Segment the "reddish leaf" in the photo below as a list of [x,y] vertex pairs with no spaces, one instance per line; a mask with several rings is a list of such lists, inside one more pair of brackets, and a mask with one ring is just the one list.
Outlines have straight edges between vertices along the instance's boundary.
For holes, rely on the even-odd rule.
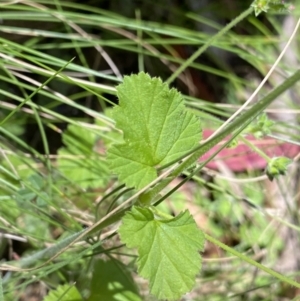
[[[213,160],[205,166],[212,169],[218,170],[220,162],[232,171],[237,172],[242,172],[248,170],[253,170],[262,169],[266,168],[267,164],[266,160],[259,155],[246,145],[240,142],[239,145],[233,148],[226,148],[221,151]],[[292,159],[297,156],[300,152],[300,146],[285,142],[283,143],[275,139],[271,138],[256,139],[255,137],[251,136],[246,136],[246,139],[250,140],[257,147],[266,153],[270,157],[284,156]],[[202,162],[207,159],[221,146],[217,145],[204,155],[200,160]],[[207,138],[214,132],[207,129],[203,131],[203,139]]]

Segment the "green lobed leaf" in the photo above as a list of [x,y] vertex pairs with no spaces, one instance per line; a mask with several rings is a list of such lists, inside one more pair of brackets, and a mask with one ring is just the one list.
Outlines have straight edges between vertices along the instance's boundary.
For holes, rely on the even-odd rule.
[[201,267],[201,257],[198,252],[203,250],[204,246],[204,236],[201,230],[197,228],[196,223],[188,211],[182,212],[176,217],[169,219],[160,219],[148,208],[133,206],[132,210],[126,213],[122,220],[122,224],[119,229],[119,233],[122,241],[130,248],[137,247],[138,251],[138,271],[141,276],[149,280],[150,288],[151,293],[160,299],[177,300],[184,294],[191,290],[195,282],[195,277]]
[[[26,179],[27,183],[27,187],[18,189],[18,194],[16,194],[15,198],[19,205],[23,208],[32,208],[31,204],[29,204],[33,201],[36,203],[39,208],[46,207],[49,201],[49,196],[45,191],[45,182],[42,176],[38,174],[32,174]],[[35,190],[39,192],[38,195],[35,191]]]
[[44,301],[81,301],[83,300],[80,294],[75,286],[65,285],[59,285],[55,290],[51,290],[48,294],[44,299]]
[[84,188],[88,187],[93,188],[103,187],[108,182],[108,169],[105,162],[101,157],[94,149],[97,139],[96,134],[86,129],[76,125],[69,125],[68,128],[63,135],[63,141],[66,147],[59,149],[58,166],[59,170],[69,179]]
[[183,99],[180,93],[175,89],[171,89],[158,78],[152,78],[147,74],[143,72],[136,75],[126,76],[123,83],[117,87],[117,92],[120,104],[113,109],[113,117],[116,122],[116,126],[123,131],[123,136],[124,142],[112,146],[108,151],[108,161],[111,168],[114,173],[118,174],[119,180],[128,186],[140,189],[154,180],[157,176],[156,168],[170,162],[183,155],[197,145],[201,138],[201,133],[200,122],[197,117],[185,108]]

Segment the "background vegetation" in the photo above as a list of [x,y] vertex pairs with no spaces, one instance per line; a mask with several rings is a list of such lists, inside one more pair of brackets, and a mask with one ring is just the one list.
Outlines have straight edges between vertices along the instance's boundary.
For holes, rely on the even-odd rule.
[[[136,254],[123,246],[115,232],[119,224],[111,225],[95,236],[68,246],[78,232],[90,226],[128,198],[132,192],[120,190],[110,197],[110,193],[118,187],[117,179],[111,174],[105,159],[106,148],[116,139],[117,132],[110,116],[110,108],[117,102],[115,86],[122,82],[123,76],[144,70],[152,76],[159,76],[184,94],[187,107],[199,117],[205,134],[216,129],[246,101],[273,65],[290,37],[300,14],[299,4],[290,12],[269,12],[256,17],[253,12],[217,40],[203,53],[187,64],[187,60],[232,20],[250,7],[251,1],[148,1],[86,1],[41,0],[35,1],[0,1],[0,249],[3,295],[2,300],[69,300],[67,293],[80,300],[156,300],[148,291],[147,282],[136,274]],[[299,203],[300,199],[299,138],[300,86],[296,84],[278,98],[265,111],[274,123],[264,123],[265,138],[260,137],[247,143],[252,153],[263,152],[268,156],[279,155],[290,157],[293,161],[285,175],[270,181],[264,171],[265,166],[252,162],[245,168],[241,167],[252,157],[247,153],[235,152],[233,148],[226,149],[217,165],[209,165],[164,201],[159,207],[165,212],[175,214],[188,207],[199,227],[220,241],[251,258],[294,279],[298,280],[300,263],[299,242]],[[207,241],[203,257],[203,268],[197,277],[195,289],[181,300],[300,300],[298,289],[278,280]],[[299,31],[278,66],[253,101],[257,101],[300,68]],[[184,64],[186,68],[181,73],[175,71]],[[178,184],[188,173],[177,179]],[[277,146],[283,142],[278,153]]]

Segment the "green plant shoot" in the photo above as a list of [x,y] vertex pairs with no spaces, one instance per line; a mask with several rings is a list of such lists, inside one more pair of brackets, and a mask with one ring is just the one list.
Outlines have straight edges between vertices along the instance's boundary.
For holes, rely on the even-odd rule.
[[288,3],[283,2],[285,1],[269,0],[255,0],[251,5],[254,9],[255,14],[257,17],[260,13],[264,12],[268,13],[266,12],[284,12],[289,11],[293,9],[293,6]]
[[[152,78],[147,74],[142,72],[137,75],[127,76],[122,84],[117,87],[119,106],[113,109],[113,117],[116,121],[116,125],[123,133],[123,142],[112,146],[108,151],[108,162],[111,168],[118,176],[120,181],[124,183],[129,187],[142,188],[158,177],[156,168],[175,160],[189,151],[198,144],[201,137],[200,121],[190,112],[185,108],[183,98],[177,90],[171,89],[158,78]],[[204,234],[198,228],[192,216],[186,210],[174,218],[161,213],[154,207],[139,207],[135,206],[123,216],[119,233],[122,241],[130,248],[136,247],[138,251],[138,271],[141,276],[149,280],[151,293],[160,299],[177,300],[184,294],[191,290],[195,282],[195,277],[201,267],[201,257],[199,253],[204,247]]]

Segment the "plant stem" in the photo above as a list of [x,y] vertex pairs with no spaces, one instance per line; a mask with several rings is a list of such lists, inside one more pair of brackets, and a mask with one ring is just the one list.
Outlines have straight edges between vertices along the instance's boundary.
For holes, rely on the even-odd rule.
[[233,27],[235,26],[245,18],[250,15],[253,11],[253,7],[249,7],[247,10],[242,13],[228,24],[221,30],[215,35],[212,37],[201,47],[188,59],[172,74],[166,82],[167,83],[169,84],[175,80],[178,76],[181,73],[197,58],[213,44],[213,42],[222,36],[227,32]]
[[165,188],[174,178],[182,173],[186,169],[193,164],[204,154],[228,135],[232,134],[229,140],[225,143],[211,156],[190,174],[185,180],[180,183],[167,194],[154,204],[156,205],[161,202],[170,194],[181,186],[197,172],[199,171],[210,161],[239,134],[273,101],[282,93],[295,84],[300,78],[300,70],[298,70],[283,83],[272,91],[257,103],[250,109],[238,117],[224,129],[216,135],[206,141],[202,144],[183,156],[173,161],[162,167],[165,168],[176,163],[182,159],[182,162],[172,173],[169,177],[165,179],[148,192],[147,193],[153,198]]
[[260,156],[265,159],[267,163],[269,163],[271,159],[268,155],[267,155],[254,144],[247,140],[245,137],[241,136],[240,137],[240,138],[243,142],[245,144],[251,149],[254,151]]
[[2,276],[0,272],[0,301],[4,301],[3,291],[2,284]]
[[204,234],[206,239],[224,250],[254,266],[280,280],[293,286],[300,288],[300,283],[297,282],[263,265],[250,258],[243,254],[224,244],[216,239],[205,233]]

